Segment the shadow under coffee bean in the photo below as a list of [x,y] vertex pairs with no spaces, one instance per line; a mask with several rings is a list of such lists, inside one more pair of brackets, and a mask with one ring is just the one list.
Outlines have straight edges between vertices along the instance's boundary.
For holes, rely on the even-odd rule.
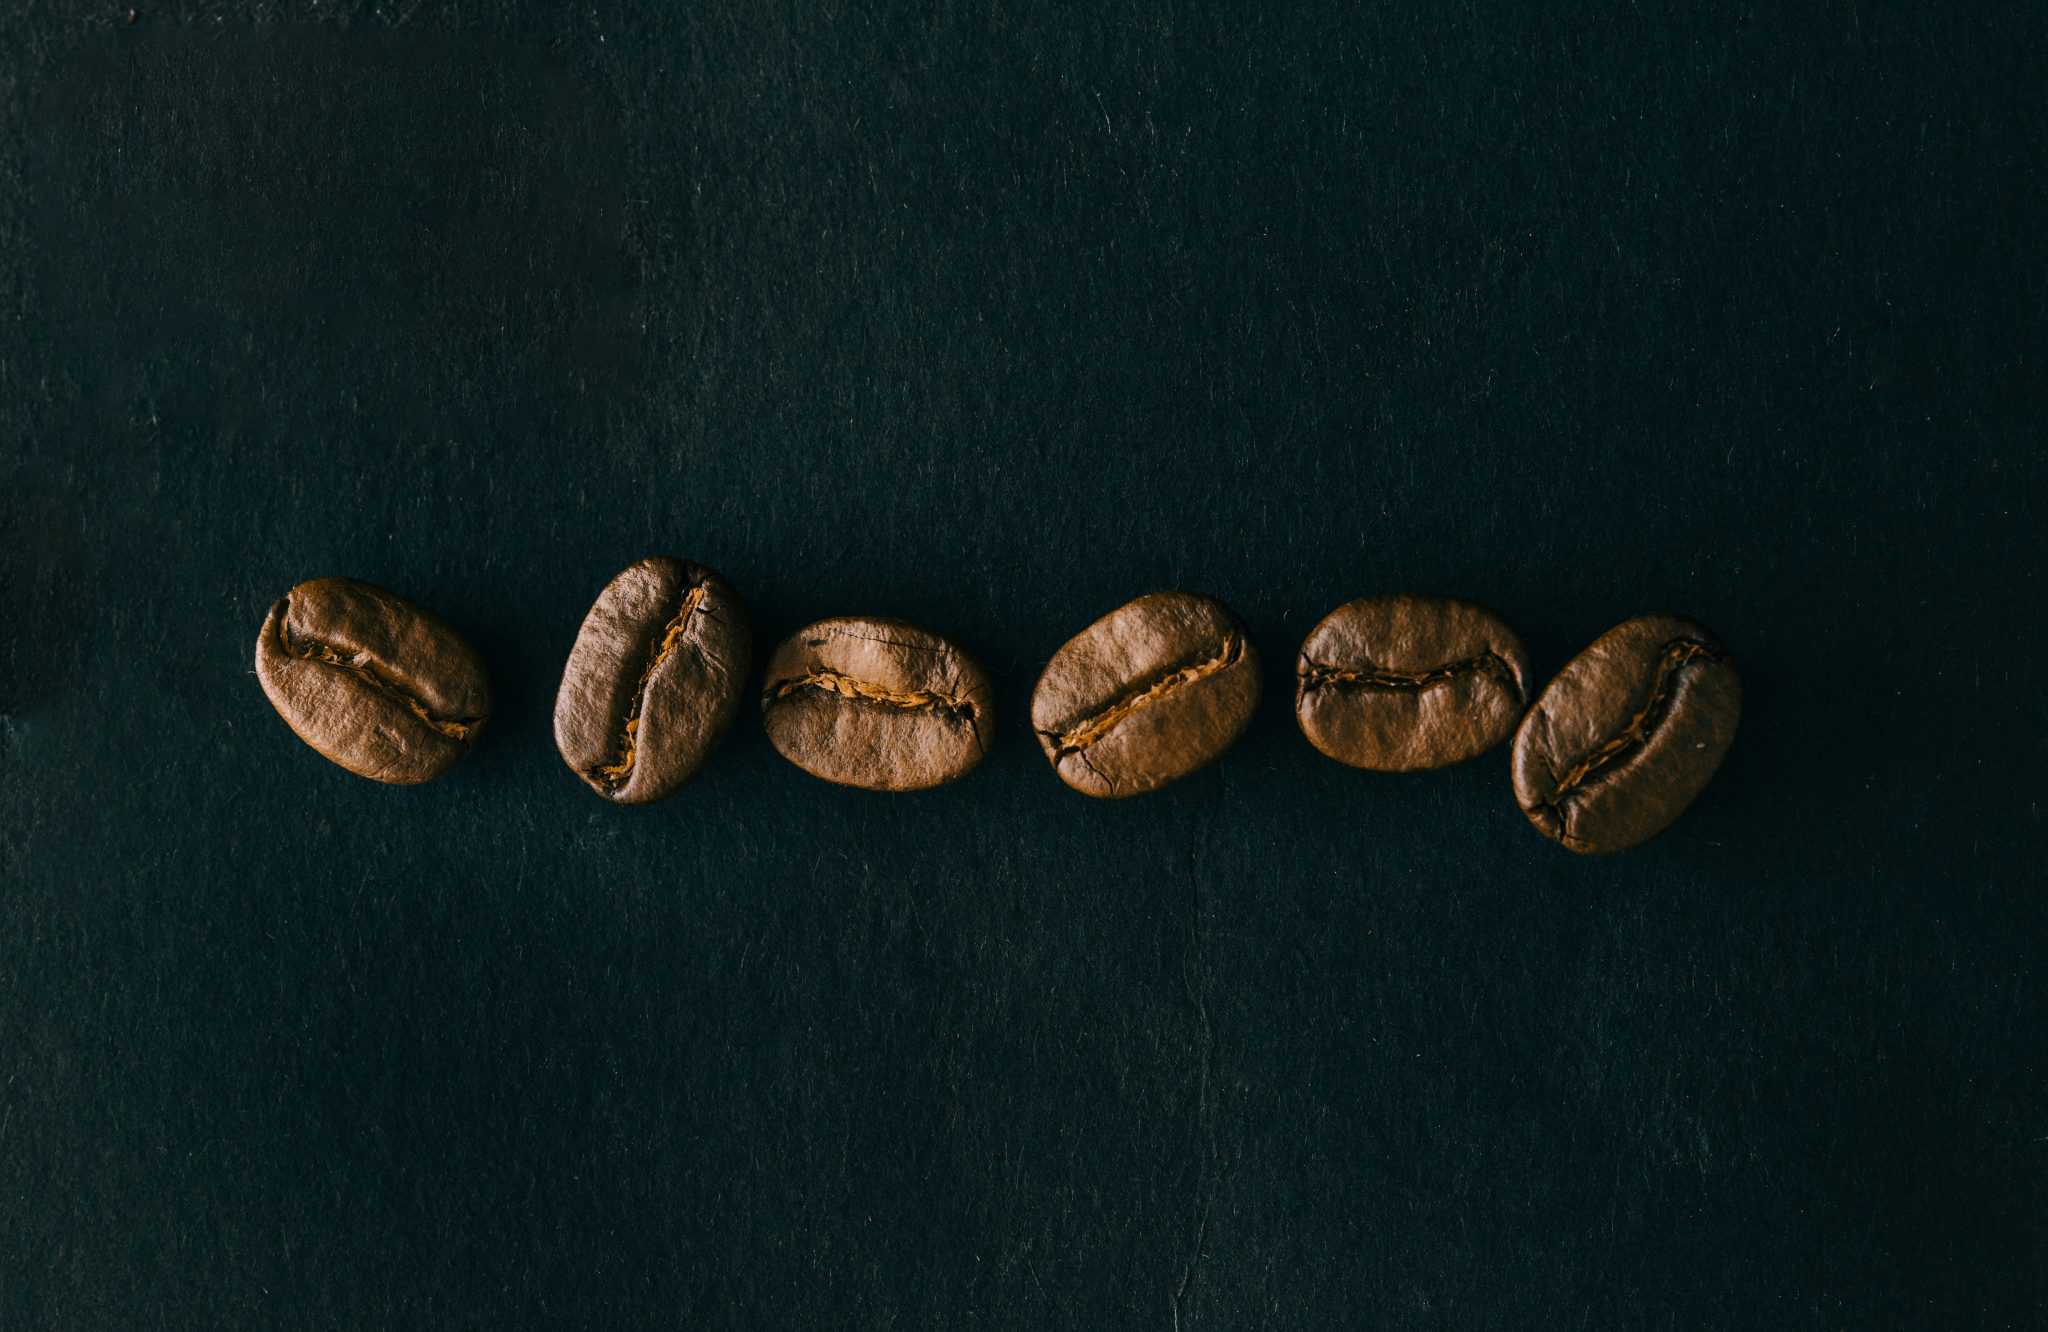
[[488,677],[477,654],[452,628],[402,597],[371,585],[344,578],[323,578],[300,583],[271,608],[259,633],[255,656],[256,673],[266,696],[294,732],[325,758],[361,776],[390,784],[417,784],[441,775],[472,747],[491,713]]

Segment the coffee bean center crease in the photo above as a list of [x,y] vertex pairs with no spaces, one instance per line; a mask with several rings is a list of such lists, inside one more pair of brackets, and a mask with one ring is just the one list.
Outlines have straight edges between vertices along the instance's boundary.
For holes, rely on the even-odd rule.
[[286,615],[279,615],[277,630],[280,642],[286,653],[295,658],[312,662],[355,676],[377,691],[401,703],[426,725],[450,739],[464,742],[483,719],[478,717],[450,718],[437,717],[416,698],[397,683],[383,675],[366,655],[347,657],[331,646],[316,640],[295,638],[285,626]]
[[972,722],[977,712],[972,700],[934,691],[899,691],[835,671],[818,671],[780,682],[769,691],[766,701],[773,703],[805,690],[817,690],[856,700],[907,711],[932,711],[956,719]]
[[1680,671],[1697,661],[1717,662],[1726,660],[1725,654],[1698,640],[1680,639],[1668,643],[1661,654],[1646,701],[1618,733],[1592,751],[1567,771],[1543,805],[1556,813],[1560,822],[1561,840],[1572,841],[1564,801],[1618,766],[1629,753],[1641,747],[1667,714],[1675,695]]
[[1234,665],[1243,657],[1243,639],[1231,633],[1212,655],[1172,670],[1143,687],[1125,693],[1122,697],[1094,713],[1080,719],[1057,733],[1045,733],[1053,742],[1057,758],[1077,753],[1094,744],[1137,711],[1157,703],[1167,695],[1191,686]]
[[685,632],[692,617],[699,612],[708,592],[708,585],[701,581],[690,587],[677,613],[669,622],[654,647],[642,672],[621,727],[616,759],[613,763],[597,765],[590,770],[590,776],[603,783],[607,790],[617,791],[629,779],[637,759],[637,733],[651,682],[656,671],[685,641]]
[[1519,695],[1513,672],[1501,657],[1491,652],[1419,672],[1402,672],[1383,669],[1370,663],[1356,668],[1343,668],[1333,664],[1311,661],[1305,662],[1301,674],[1301,688],[1311,690],[1336,685],[1373,689],[1402,690],[1421,690],[1469,674],[1491,675]]

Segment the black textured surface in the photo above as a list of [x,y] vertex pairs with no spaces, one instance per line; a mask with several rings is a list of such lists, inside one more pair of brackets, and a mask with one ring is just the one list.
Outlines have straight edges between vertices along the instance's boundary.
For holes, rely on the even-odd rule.
[[[1950,7],[1904,22],[1861,4],[1541,18],[1541,6],[1364,8],[1309,22],[1161,4],[1055,19],[1028,5],[946,5],[884,21],[823,4],[739,2],[628,13],[539,4],[458,23],[401,5],[12,7],[0,16],[0,485],[8,551],[0,664],[0,1327],[325,1326],[2039,1327],[2048,1257],[2041,792],[2044,26],[2037,5]],[[1440,775],[1374,779],[1319,758],[1293,730],[1286,676],[1299,636],[1339,600],[1400,589],[1463,594],[1500,608],[1547,671],[1623,616],[1668,608],[1713,625],[1744,662],[1749,712],[1723,776],[1679,826],[1640,852],[1589,863],[1541,842],[1510,801],[1504,751]],[[644,811],[604,807],[558,765],[547,729],[554,680],[588,602],[617,568],[652,551],[713,563],[753,605],[764,644],[818,615],[893,613],[959,639],[999,676],[1002,740],[970,780],[915,798],[832,790],[775,758],[753,713],[684,795]],[[1035,669],[1069,633],[1136,592],[1177,584],[1221,595],[1247,619],[1270,676],[1260,720],[1220,766],[1148,800],[1098,805],[1057,783],[1022,722]],[[248,674],[256,625],[293,581],[332,572],[384,583],[444,613],[489,656],[503,718],[446,782],[385,790],[335,769],[289,735]]]

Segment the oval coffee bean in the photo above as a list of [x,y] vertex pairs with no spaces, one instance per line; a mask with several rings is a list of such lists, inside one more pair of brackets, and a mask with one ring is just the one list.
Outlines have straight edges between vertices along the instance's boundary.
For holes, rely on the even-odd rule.
[[734,718],[751,658],[751,635],[744,609],[730,586],[713,570],[663,556],[637,561],[611,580],[586,616],[565,667],[555,704],[554,731],[558,751],[573,772],[602,797],[623,804],[647,803],[672,793],[698,771]]
[[1465,601],[1409,596],[1387,596],[1353,601],[1331,612],[1306,636],[1297,661],[1296,714],[1303,733],[1320,752],[1345,764],[1374,771],[1403,772],[1440,767],[1473,758],[1509,738],[1526,705],[1528,662],[1521,640],[1494,613]]
[[1673,617],[1643,617],[1616,626],[1568,663],[1537,699],[1516,733],[1512,757],[1513,786],[1520,806],[1537,829],[1575,852],[1618,851],[1645,841],[1675,821],[1712,778],[1732,741],[1740,715],[1741,686],[1732,661],[1710,633],[1697,624]]
[[765,730],[777,751],[804,770],[827,781],[871,790],[904,791],[934,787],[965,774],[981,760],[993,738],[993,703],[989,680],[979,665],[949,641],[904,623],[887,619],[846,617],[812,623],[782,643],[769,659],[762,698]]
[[1140,597],[1098,619],[1055,652],[1038,680],[1032,699],[1032,724],[1044,752],[1066,784],[1093,797],[1121,798],[1152,791],[1192,772],[1218,757],[1242,733],[1255,711],[1260,692],[1259,658],[1233,615],[1217,600],[1169,591]]
[[415,784],[438,776],[471,748],[491,712],[487,675],[473,649],[445,623],[393,593],[345,578],[323,578],[300,583],[270,609],[259,634],[255,657],[257,678],[274,707],[298,736],[331,761],[359,775],[386,783]]

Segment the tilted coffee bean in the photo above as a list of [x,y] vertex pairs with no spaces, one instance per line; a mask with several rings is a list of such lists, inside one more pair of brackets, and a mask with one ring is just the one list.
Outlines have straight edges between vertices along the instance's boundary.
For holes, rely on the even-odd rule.
[[1621,850],[1647,840],[1673,822],[1708,784],[1732,742],[1741,710],[1741,685],[1731,659],[1708,631],[1693,622],[1671,617],[1630,619],[1603,635],[1564,667],[1536,700],[1517,732],[1512,753],[1512,778],[1517,801],[1535,827],[1573,851],[1592,853]]
[[700,768],[735,716],[751,658],[751,634],[744,609],[730,586],[713,570],[663,556],[635,562],[610,581],[586,615],[565,667],[555,704],[554,731],[558,751],[571,770],[600,796],[622,804],[647,803],[672,793]]
[[361,776],[392,784],[418,784],[441,774],[472,747],[491,710],[489,683],[478,655],[451,627],[394,593],[346,578],[322,578],[299,584],[271,608],[260,631],[255,654],[256,674],[267,697],[295,733],[326,758]]
[[1213,761],[1242,733],[1256,709],[1260,691],[1259,658],[1233,615],[1218,601],[1189,593],[1168,592],[1145,595],[1103,616],[1062,646],[1045,666],[1032,695],[1032,723],[1042,749],[1066,784],[1092,797],[1121,798],[1155,790]]
[[1461,762],[1493,748],[1511,735],[1527,703],[1527,655],[1518,637],[1494,613],[1465,601],[1411,596],[1388,596],[1353,601],[1331,612],[1306,636],[1297,661],[1296,714],[1303,733],[1321,753],[1354,767],[1385,772],[1417,771]]
[[993,738],[994,713],[990,681],[980,666],[947,639],[890,619],[848,617],[824,620],[802,629],[778,646],[767,665],[762,699],[765,729],[776,750],[805,771],[831,782],[873,790],[902,791],[930,788],[962,776],[981,760]]

